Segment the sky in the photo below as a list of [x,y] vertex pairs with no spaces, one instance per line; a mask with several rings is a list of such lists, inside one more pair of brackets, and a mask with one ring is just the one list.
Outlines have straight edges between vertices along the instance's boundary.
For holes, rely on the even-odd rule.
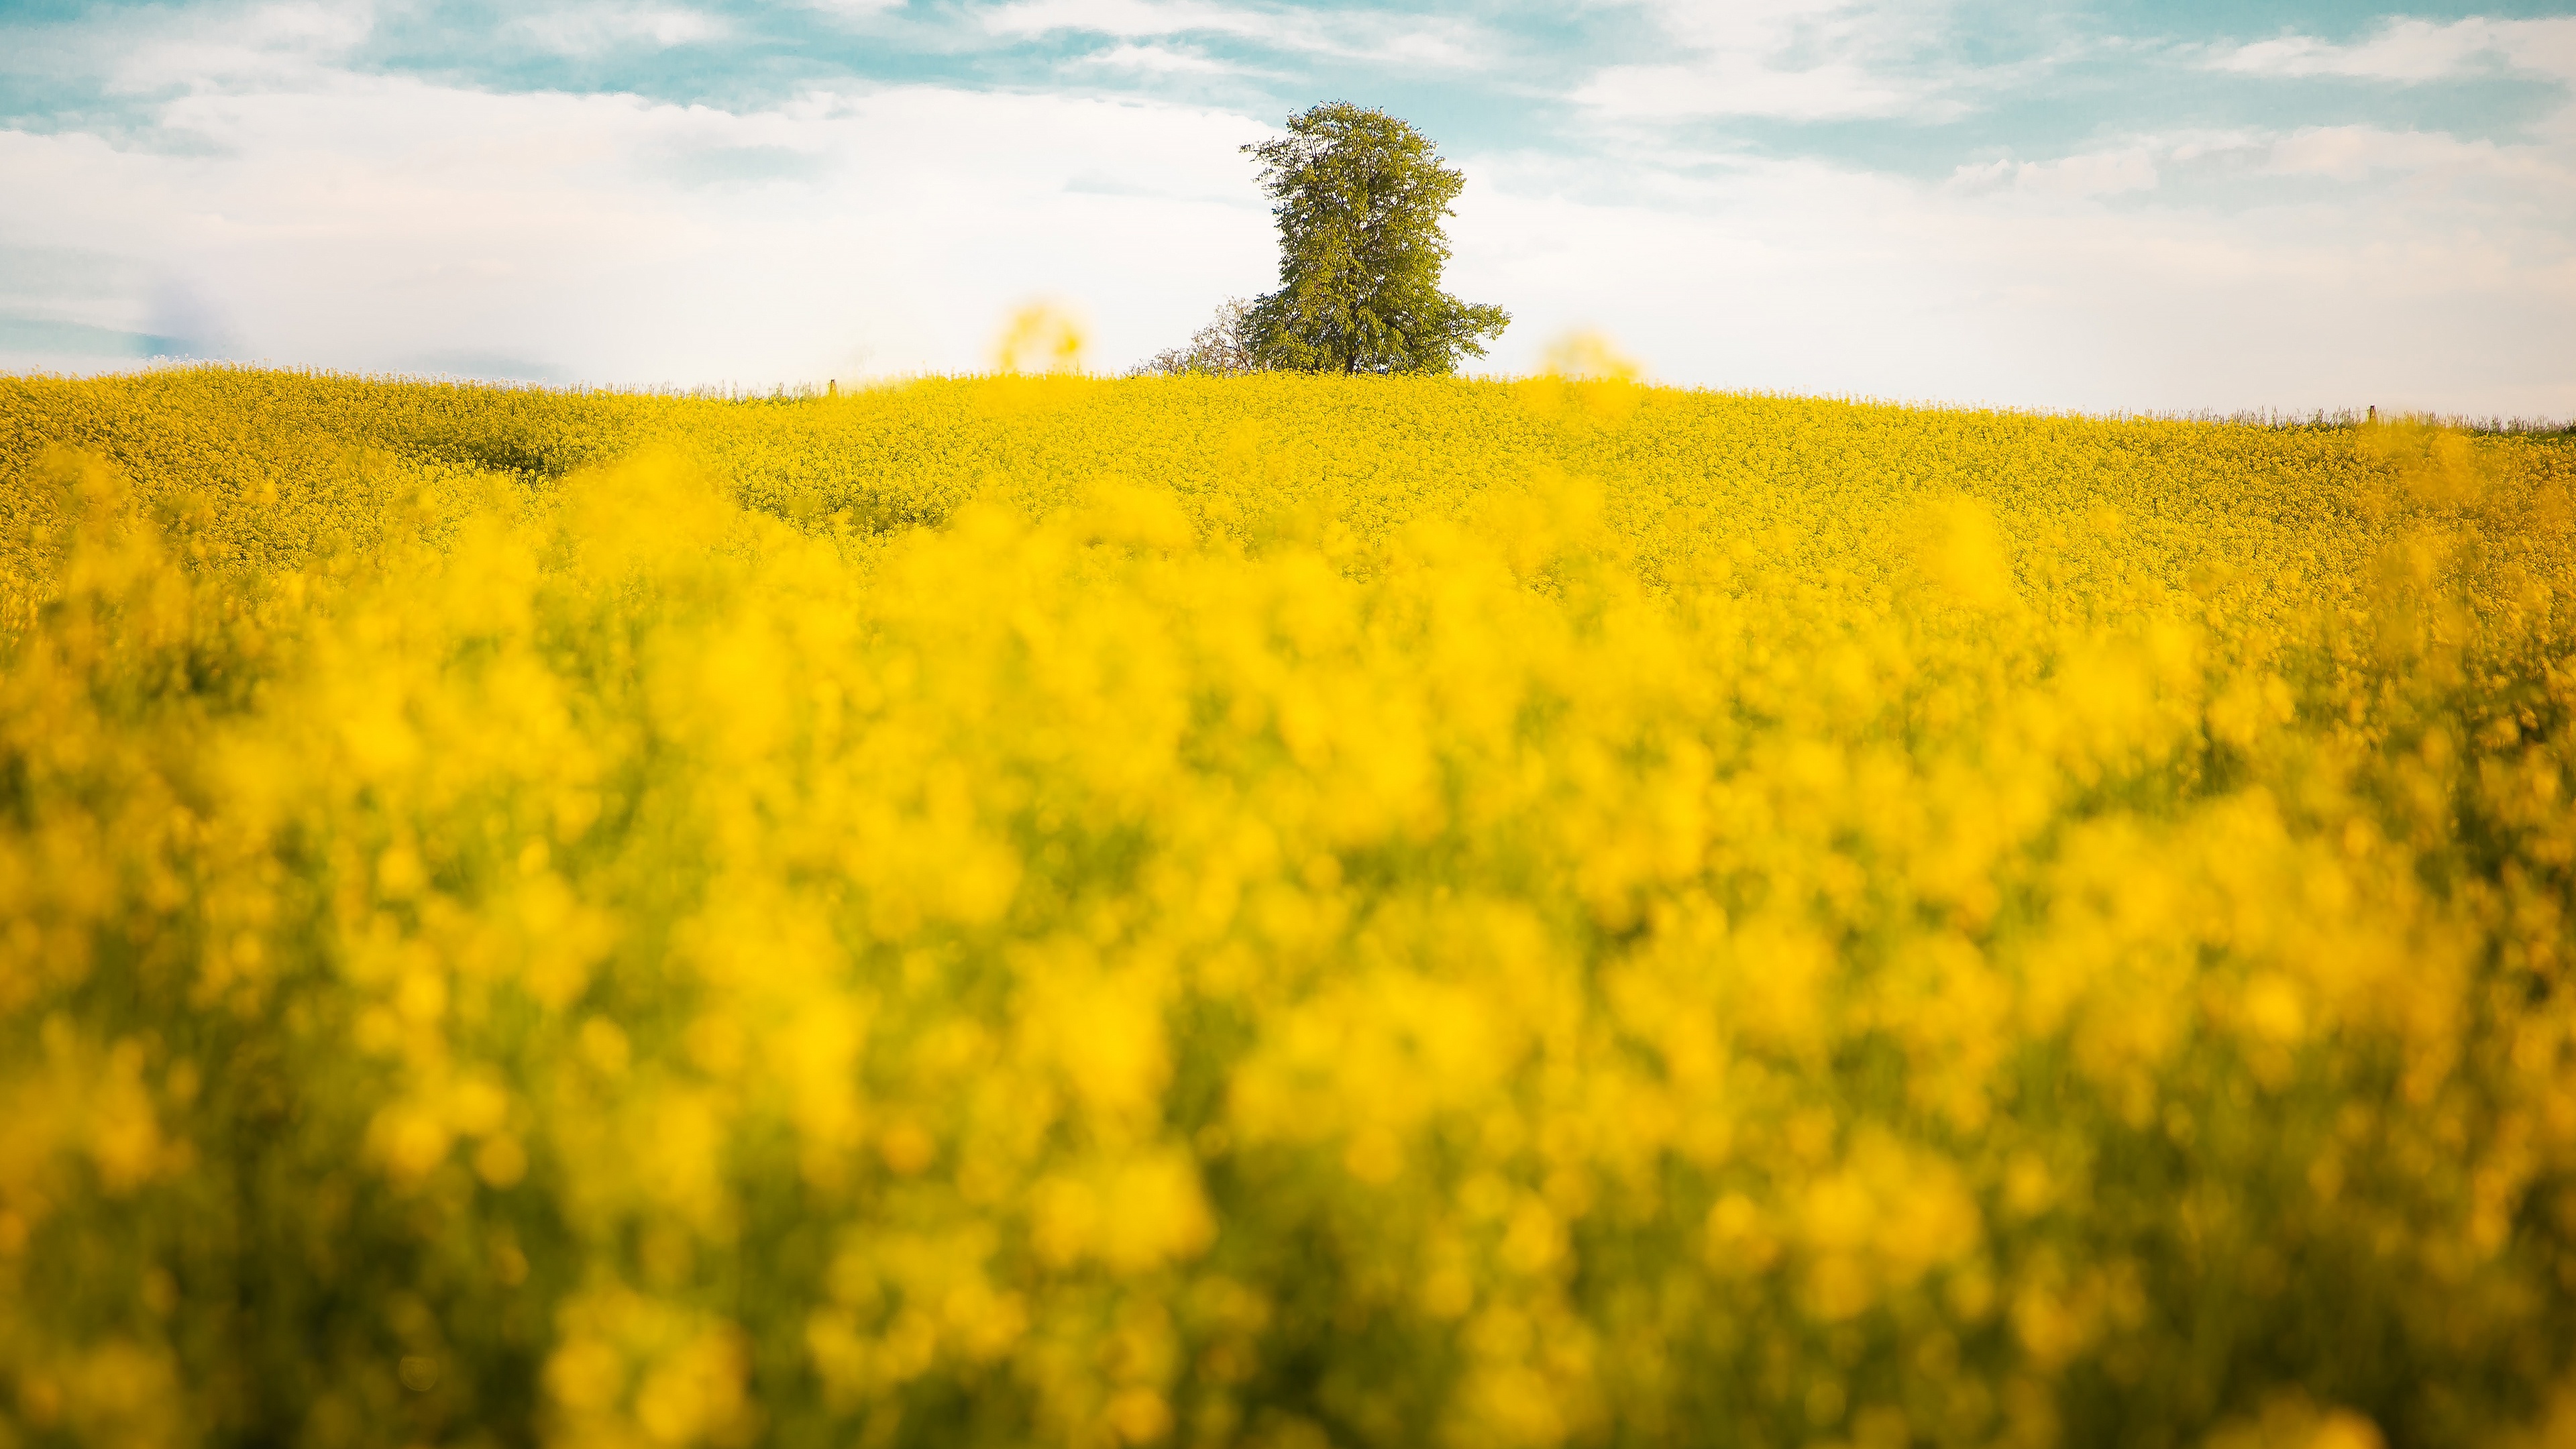
[[0,0],[0,370],[87,373],[180,358],[572,384],[765,388],[983,368],[1012,309],[1044,299],[1087,319],[1090,367],[1111,372],[1184,339],[1224,301],[1275,286],[1278,247],[1247,145],[1321,100],[1378,105],[1418,125],[1467,179],[1450,227],[1449,291],[1515,317],[1479,370],[1523,374],[1570,332],[1599,330],[1665,383],[2090,412],[2350,408],[2576,418],[2576,2],[2372,7],[2298,1],[1560,0],[1545,4],[1291,4],[1268,0],[511,0],[139,4]]

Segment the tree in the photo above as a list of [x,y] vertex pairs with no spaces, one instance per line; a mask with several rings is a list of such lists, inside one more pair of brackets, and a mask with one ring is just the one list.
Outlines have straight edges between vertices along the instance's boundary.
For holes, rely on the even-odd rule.
[[1499,306],[1466,304],[1440,290],[1441,273],[1451,252],[1442,227],[1464,178],[1434,153],[1428,138],[1407,123],[1379,111],[1336,101],[1288,118],[1288,135],[1242,149],[1262,161],[1261,184],[1272,199],[1281,240],[1280,288],[1255,300],[1248,316],[1250,340],[1263,363],[1288,370],[1450,374],[1464,356],[1484,356],[1483,340],[1499,335],[1511,319]]
[[1209,323],[1194,333],[1186,346],[1165,349],[1130,369],[1129,376],[1239,376],[1266,369],[1250,337],[1249,318],[1252,304],[1239,298],[1229,298]]

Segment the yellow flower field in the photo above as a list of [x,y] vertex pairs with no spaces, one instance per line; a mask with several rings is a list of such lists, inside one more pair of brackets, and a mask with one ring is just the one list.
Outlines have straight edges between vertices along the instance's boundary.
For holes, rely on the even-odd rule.
[[2197,1446],[2236,1449],[2576,1443],[2576,446],[2407,425],[2278,428],[1937,411],[1568,382],[995,378],[758,401],[503,390],[205,368],[90,381],[0,378],[0,1445],[1042,1446]]

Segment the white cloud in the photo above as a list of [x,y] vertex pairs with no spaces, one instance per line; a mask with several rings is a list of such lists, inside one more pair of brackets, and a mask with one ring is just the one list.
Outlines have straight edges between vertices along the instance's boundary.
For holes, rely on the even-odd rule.
[[318,79],[326,67],[348,55],[372,33],[374,6],[363,1],[350,4],[296,3],[263,4],[224,14],[185,10],[162,13],[142,35],[118,35],[104,67],[111,91],[140,93],[223,84],[287,84]]
[[793,0],[804,8],[851,18],[864,18],[903,8],[907,0]]
[[1921,92],[1847,63],[1830,63],[1799,70],[1776,69],[1751,56],[1718,56],[1694,65],[1624,66],[1607,68],[1573,93],[1572,99],[1613,116],[1662,118],[1748,116],[1809,120],[1896,114],[1914,105]]
[[1196,0],[1021,0],[982,12],[982,24],[990,34],[1024,36],[1074,31],[1122,37],[1165,36],[1194,31],[1267,37],[1284,29],[1280,19],[1263,13]]
[[2041,162],[2004,160],[1960,166],[1953,172],[1953,184],[1973,191],[2005,187],[2021,192],[2062,197],[2099,196],[2154,189],[2160,181],[2159,157],[2154,149],[2143,146],[2081,154]]
[[1141,44],[1130,41],[1121,43],[1109,49],[1077,57],[1072,64],[1149,75],[1215,75],[1236,73],[1238,68],[1194,50],[1169,46]]
[[1480,64],[1494,52],[1491,38],[1473,23],[1432,17],[1382,14],[1350,9],[1308,10],[1260,9],[1194,0],[1019,0],[981,13],[981,23],[990,35],[1023,38],[1074,31],[1133,40],[1192,34],[1223,36],[1277,49],[1346,58],[1364,58],[1442,68],[1464,68]]
[[1969,194],[2015,193],[2074,198],[2156,189],[2168,178],[2301,177],[2357,184],[2392,174],[2405,178],[2412,196],[2423,200],[2435,189],[2477,195],[2482,205],[2540,205],[2564,213],[2576,224],[2576,148],[2541,141],[2510,144],[2419,130],[2399,131],[2360,124],[2300,128],[2286,132],[2243,129],[2128,138],[2118,145],[2044,160],[2001,159],[1955,167],[1950,188]]
[[1748,163],[1706,183],[1693,209],[1589,205],[1523,188],[1507,173],[1462,198],[1453,286],[1463,296],[1511,305],[1518,319],[1495,363],[1529,369],[1550,336],[1579,323],[1604,327],[1664,378],[1727,387],[2087,409],[2399,406],[2560,416],[2576,414],[2576,360],[2559,339],[2576,327],[2576,227],[2545,216],[2517,226],[2495,211],[2421,215],[2398,198],[2346,199],[2238,215],[2165,205],[2108,210],[2089,197],[2039,189],[1983,193],[1803,161]]
[[2217,51],[2207,57],[2210,68],[2245,74],[2288,77],[2337,76],[2416,83],[2517,69],[2576,81],[2576,16],[2507,22],[2474,17],[2444,24],[2407,18],[2391,21],[2364,41],[2342,46],[2297,33]]
[[[506,95],[383,77],[345,75],[270,92],[186,97],[165,108],[166,123],[216,139],[215,154],[180,156],[121,149],[93,135],[0,132],[0,163],[17,203],[0,216],[0,247],[104,248],[136,274],[191,276],[204,312],[230,320],[243,356],[356,369],[417,369],[464,356],[523,358],[558,377],[634,383],[757,381],[980,366],[989,330],[1016,299],[1043,292],[1095,301],[1104,359],[1140,355],[1185,334],[1217,300],[1269,270],[1268,223],[1234,147],[1261,134],[1247,119],[1181,107],[907,88],[815,95],[773,110],[739,113],[614,96]],[[782,152],[811,157],[810,173],[712,194],[669,176],[669,156]],[[133,294],[87,302],[81,323],[143,332],[153,299]]]
[[2266,149],[2264,168],[2276,174],[2318,176],[2354,183],[2386,171],[2457,183],[2498,182],[2538,198],[2562,198],[2576,197],[2576,155],[2541,145],[2502,145],[2490,140],[2466,140],[2440,132],[2394,131],[2367,125],[2304,128],[2272,141]]
[[1934,29],[1924,13],[1875,0],[1759,0],[1720,7],[1684,0],[1656,0],[1646,7],[1679,55],[1669,62],[1608,66],[1573,93],[1573,100],[1622,119],[1751,116],[1804,120],[1920,113],[1942,107],[1939,85],[1901,73],[1900,61]]
[[731,29],[722,17],[676,7],[600,3],[534,11],[513,20],[504,29],[504,34],[553,53],[573,57],[589,57],[637,47],[664,49],[722,39]]

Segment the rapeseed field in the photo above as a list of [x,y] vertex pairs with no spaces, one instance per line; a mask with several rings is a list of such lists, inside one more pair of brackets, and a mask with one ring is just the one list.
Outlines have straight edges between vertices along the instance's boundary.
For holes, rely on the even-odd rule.
[[83,381],[0,378],[0,1445],[972,1446],[1543,1449],[1564,1445],[2318,1448],[2576,1442],[2576,449],[2409,424],[2277,428],[1924,410],[1563,381],[997,377],[758,401],[508,390],[208,368]]

